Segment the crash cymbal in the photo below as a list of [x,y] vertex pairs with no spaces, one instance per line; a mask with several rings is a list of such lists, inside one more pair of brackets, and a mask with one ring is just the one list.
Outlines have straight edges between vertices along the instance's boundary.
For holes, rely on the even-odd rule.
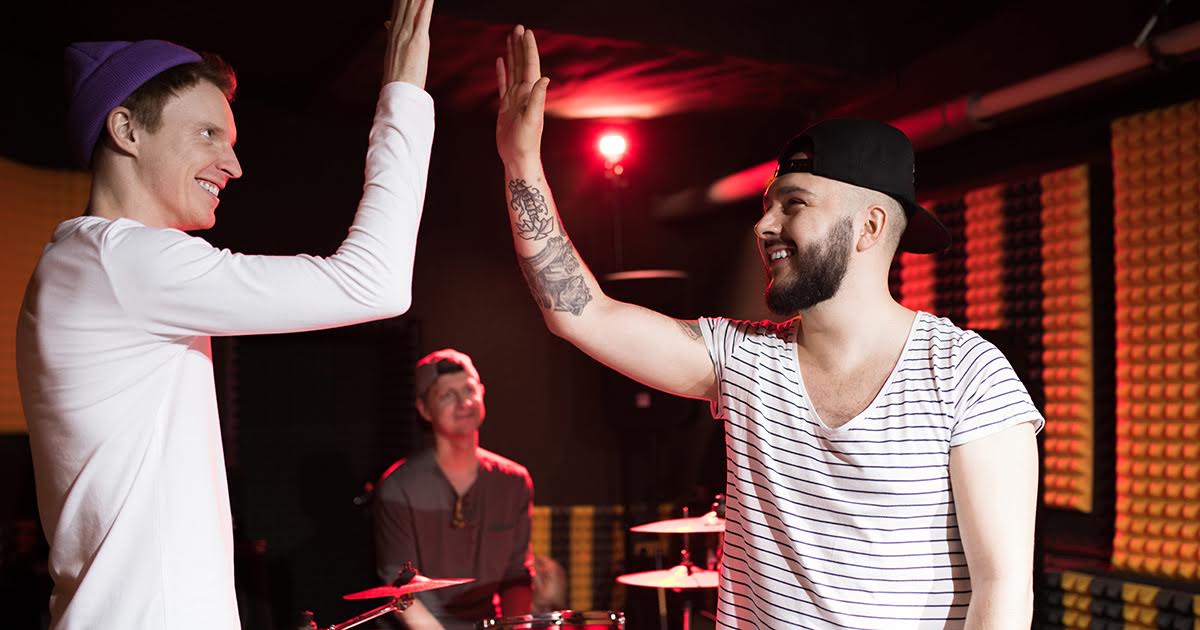
[[684,565],[679,565],[670,569],[650,571],[621,575],[616,578],[618,582],[627,585],[666,589],[697,589],[718,588],[718,572]]
[[683,518],[658,521],[632,527],[631,532],[650,533],[690,534],[695,533],[719,533],[725,531],[725,520],[717,516],[715,512],[710,512],[700,517]]
[[438,589],[473,582],[474,578],[438,579],[432,579],[417,575],[409,582],[401,586],[382,586],[343,596],[347,600],[373,599],[380,598],[395,598],[430,590]]

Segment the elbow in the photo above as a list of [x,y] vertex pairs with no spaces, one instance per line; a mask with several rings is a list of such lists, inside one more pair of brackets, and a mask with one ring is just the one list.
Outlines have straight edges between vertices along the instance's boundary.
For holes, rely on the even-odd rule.
[[381,318],[396,317],[407,313],[411,306],[412,302],[411,286],[407,283],[396,282],[394,286],[389,286],[380,291],[374,300],[374,306]]
[[972,598],[968,617],[974,622],[966,624],[968,628],[980,627],[1013,629],[1028,628],[1032,620],[1034,604],[1032,576],[982,580],[972,579]]
[[403,295],[394,297],[386,303],[382,305],[383,314],[387,317],[397,317],[406,314],[409,310],[411,306],[411,295],[406,291]]
[[542,308],[543,318],[549,331],[556,336],[576,345],[588,339],[594,334],[597,323],[605,320],[611,312],[612,301],[605,294],[601,293],[593,299],[590,298],[586,304],[576,312]]
[[578,317],[563,317],[563,313],[557,313],[545,311],[543,313],[545,323],[550,333],[559,338],[578,346],[584,332]]
[[555,336],[561,339],[570,341],[569,326],[566,326],[561,320],[561,318],[554,317],[549,313],[544,312],[543,317],[548,330]]

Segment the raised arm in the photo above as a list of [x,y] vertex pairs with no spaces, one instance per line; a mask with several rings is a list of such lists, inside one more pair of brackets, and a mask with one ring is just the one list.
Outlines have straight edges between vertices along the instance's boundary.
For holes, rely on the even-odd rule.
[[409,307],[418,228],[422,212],[434,126],[432,98],[423,90],[428,63],[430,14],[434,0],[396,0],[378,106],[369,139],[362,196],[350,231],[335,254],[324,259],[310,256],[245,256],[214,248],[205,241],[174,230],[144,228],[132,222],[115,225],[107,240],[102,262],[107,268],[115,291],[130,317],[143,321],[148,330],[162,335],[226,335],[302,331],[350,324],[399,315]]
[[541,76],[539,55],[533,33],[518,25],[507,39],[506,58],[495,61],[500,98],[496,135],[499,154],[504,164],[509,215],[520,268],[550,330],[608,366],[651,387],[682,396],[713,399],[716,378],[697,322],[672,319],[656,312],[608,298],[576,252],[564,228],[543,171],[540,153],[545,101],[549,79]]

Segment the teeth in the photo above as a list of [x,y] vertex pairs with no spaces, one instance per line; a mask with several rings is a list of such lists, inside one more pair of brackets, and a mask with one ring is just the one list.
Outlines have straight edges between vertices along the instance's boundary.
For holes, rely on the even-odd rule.
[[779,260],[790,256],[793,254],[788,250],[780,250],[773,253],[769,257],[771,261]]
[[206,181],[201,180],[197,180],[200,186],[208,192],[214,196],[219,196],[220,190],[216,185]]

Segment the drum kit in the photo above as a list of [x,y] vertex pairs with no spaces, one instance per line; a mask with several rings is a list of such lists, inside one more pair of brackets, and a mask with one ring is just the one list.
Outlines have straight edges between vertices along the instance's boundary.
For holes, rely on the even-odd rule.
[[[683,534],[681,563],[671,568],[618,575],[616,581],[624,585],[682,592],[717,588],[719,572],[712,566],[700,568],[691,561],[689,554],[689,537],[694,534],[723,534],[725,526],[723,497],[718,497],[711,511],[700,517],[688,517],[685,506],[683,518],[656,521],[630,528],[631,532],[653,534]],[[301,628],[305,630],[346,630],[393,612],[402,612],[410,606],[416,593],[473,582],[472,578],[433,579],[419,575],[411,565],[407,565],[393,584],[369,589],[343,596],[346,600],[389,599],[388,603],[335,625],[319,628],[307,611]],[[584,630],[625,629],[625,613],[612,611],[562,611],[487,619],[476,624],[480,630],[526,630],[563,627]],[[684,599],[682,630],[691,630],[691,604],[689,599]]]

